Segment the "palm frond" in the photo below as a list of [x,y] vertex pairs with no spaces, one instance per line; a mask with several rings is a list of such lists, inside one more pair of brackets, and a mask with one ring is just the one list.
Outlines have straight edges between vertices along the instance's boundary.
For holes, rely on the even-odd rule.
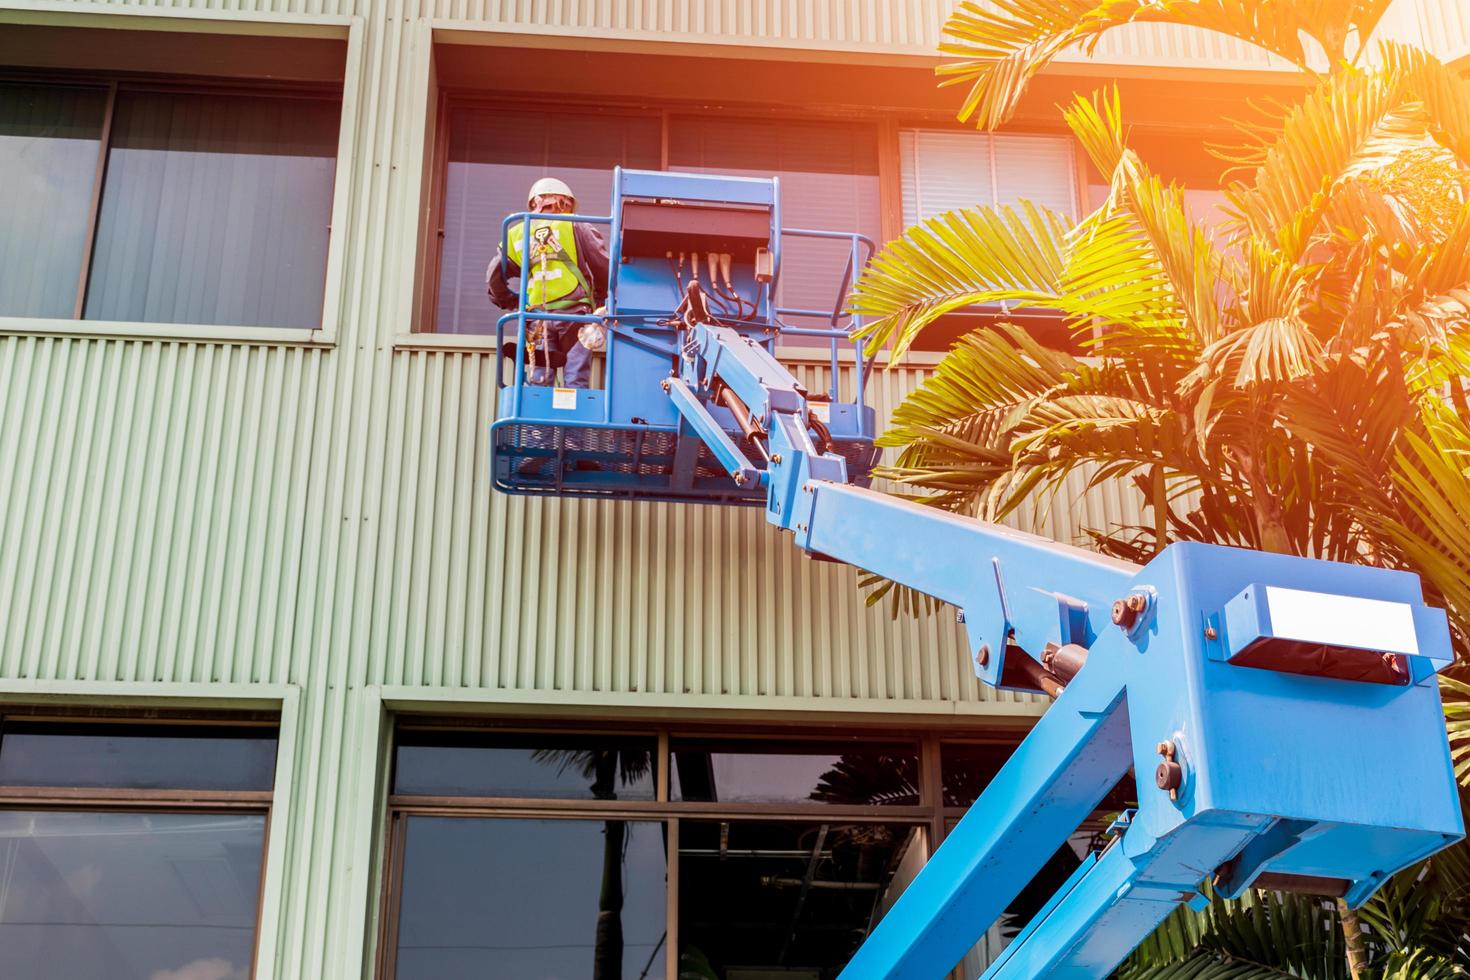
[[[1115,89],[1077,98],[1063,112],[1064,118],[1100,170],[1111,177],[1108,203],[1080,227],[1076,238],[1099,234],[1102,228],[1115,228],[1131,237],[1138,252],[1130,268],[1136,271],[1151,267],[1157,270],[1150,284],[1156,295],[1148,308],[1158,320],[1160,312],[1178,313],[1169,319],[1182,320],[1198,343],[1211,343],[1220,333],[1221,289],[1233,287],[1234,274],[1208,233],[1189,219],[1181,187],[1165,184],[1149,172],[1138,156],[1125,147],[1121,106]],[[1080,250],[1069,257],[1069,273],[1079,267],[1089,269]],[[1107,310],[1095,314],[1106,321],[1128,322]],[[1084,301],[1090,294],[1077,291]]]
[[1470,430],[1466,420],[1431,397],[1423,404],[1422,433],[1408,431],[1399,444],[1391,477],[1400,496],[1401,510],[1387,515],[1364,514],[1365,523],[1384,539],[1385,546],[1397,550],[1422,577],[1428,590],[1444,604],[1462,644],[1470,631]]
[[1199,913],[1181,905],[1136,950],[1118,971],[1119,980],[1157,980],[1162,977],[1307,977],[1316,980],[1347,980],[1342,937],[1336,925],[1336,910],[1330,905],[1306,896],[1250,891],[1233,901],[1215,895],[1208,907]]
[[1397,951],[1388,957],[1380,974],[1381,980],[1451,980],[1469,975],[1464,967],[1449,958],[1435,955],[1425,950]]
[[[1403,967],[1403,959],[1426,953],[1441,962],[1456,962],[1470,966],[1470,844],[1461,842],[1392,877],[1358,912],[1359,920],[1369,928],[1375,946],[1390,959],[1383,972],[1387,975]],[[1434,962],[1425,961],[1427,969],[1438,970]]]
[[1470,786],[1470,685],[1452,676],[1445,675],[1439,679],[1452,758],[1456,774],[1462,785]]
[[1403,78],[1406,88],[1425,108],[1428,130],[1438,143],[1452,152],[1464,166],[1470,166],[1470,81],[1453,71],[1432,55],[1424,50],[1397,43],[1386,43],[1381,46],[1383,60],[1388,69]]
[[[940,52],[955,59],[936,69],[943,85],[969,85],[957,116],[963,121],[974,120],[980,128],[995,129],[1012,115],[1031,79],[1070,47],[1091,55],[1104,34],[1131,23],[1165,23],[1201,29],[1239,39],[1278,56],[1306,71],[1318,59],[1335,65],[1350,56],[1357,57],[1392,0],[1211,0],[991,0],[987,3],[964,0],[946,20]],[[1314,38],[1316,50],[1303,45],[1303,38]]]
[[940,52],[957,59],[935,69],[943,85],[970,85],[957,116],[962,122],[974,118],[981,129],[996,129],[1012,114],[1030,80],[1056,56],[1084,37],[1082,24],[1095,24],[1108,5],[1104,0],[1001,0],[984,3],[965,0],[951,13],[944,26]]
[[976,207],[947,212],[914,227],[879,251],[854,288],[851,303],[853,311],[873,319],[856,335],[865,338],[870,353],[891,342],[894,361],[902,356],[923,328],[948,312],[988,302],[1052,308],[1062,273],[1070,221],[1060,214],[1025,203],[1021,209]]
[[1239,215],[1236,235],[1274,243],[1289,260],[1301,259],[1329,203],[1331,188],[1401,149],[1417,145],[1425,130],[1409,111],[1409,96],[1394,74],[1351,70],[1333,74],[1289,113],[1278,136],[1250,184],[1235,187],[1227,193],[1233,209]]

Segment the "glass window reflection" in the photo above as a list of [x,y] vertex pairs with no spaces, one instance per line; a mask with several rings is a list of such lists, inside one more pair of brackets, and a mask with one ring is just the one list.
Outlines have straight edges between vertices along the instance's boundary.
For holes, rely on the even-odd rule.
[[810,980],[835,977],[921,868],[927,856],[922,829],[901,824],[683,820],[680,824],[679,940],[681,968],[685,977],[758,978],[777,977]]
[[563,980],[592,976],[665,978],[666,842],[663,824],[657,822],[508,819],[412,816],[406,818],[395,980],[440,980],[452,977],[474,977],[480,980]]
[[62,980],[245,980],[251,968],[266,819],[264,815],[0,811],[0,977]]
[[88,212],[96,171],[107,93],[102,88],[0,83],[0,216],[0,271],[0,315],[69,318],[73,316],[88,228]]
[[1012,744],[986,744],[942,743],[940,752],[943,802],[947,806],[969,806],[975,801],[1017,748]]
[[250,94],[123,91],[117,97],[84,311],[85,319],[99,320],[305,328],[320,328],[341,104],[335,100]]
[[[976,801],[1016,750],[1017,746],[1012,744],[976,744],[947,742],[940,745],[943,804],[948,807],[969,807]],[[1131,775],[1125,775],[1097,806],[1103,812],[1117,811],[1136,804],[1137,794]]]
[[0,786],[267,791],[273,789],[276,746],[275,731],[257,727],[207,728],[167,725],[7,723],[0,730]]
[[885,743],[868,741],[778,742],[687,739],[672,742],[671,799],[689,802],[763,803],[790,802],[880,806],[914,806],[919,804],[918,753],[913,743]]
[[652,800],[655,796],[656,738],[635,736],[515,734],[405,730],[400,733],[393,788],[396,794],[517,798]]

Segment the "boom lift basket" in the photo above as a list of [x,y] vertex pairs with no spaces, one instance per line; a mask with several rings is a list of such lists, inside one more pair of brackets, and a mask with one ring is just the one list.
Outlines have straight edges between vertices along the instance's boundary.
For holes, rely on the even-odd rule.
[[[691,330],[679,310],[691,279],[700,281],[713,319],[773,356],[781,338],[807,344],[827,362],[827,391],[805,393],[819,436],[846,461],[850,480],[866,486],[876,457],[874,412],[864,402],[865,375],[871,367],[848,334],[858,321],[844,312],[849,288],[874,248],[864,235],[782,227],[778,179],[616,170],[610,216],[557,216],[607,228],[609,250],[609,291],[605,317],[526,310],[523,290],[518,310],[502,315],[497,324],[497,417],[491,428],[494,488],[506,493],[761,505],[767,496],[760,481],[738,485],[707,442],[681,417],[663,384],[679,374],[680,360],[690,356]],[[607,325],[602,387],[584,390],[527,384],[527,336],[538,320]],[[825,240],[833,252],[844,248],[848,258],[830,310],[787,308],[777,303],[784,241]],[[697,392],[724,431],[761,471],[769,464],[716,391]],[[531,215],[523,212],[505,219],[502,241],[515,222],[523,222],[529,239]]]

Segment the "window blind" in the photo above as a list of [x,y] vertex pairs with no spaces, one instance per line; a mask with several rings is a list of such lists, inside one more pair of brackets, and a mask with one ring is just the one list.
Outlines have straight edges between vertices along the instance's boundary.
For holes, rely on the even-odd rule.
[[139,90],[118,93],[84,314],[85,319],[145,322],[317,328],[321,322],[340,102],[328,99]]
[[526,210],[528,188],[539,177],[553,176],[564,180],[576,194],[578,211],[585,214],[607,214],[611,205],[613,167],[659,169],[661,150],[660,120],[656,117],[614,113],[517,110],[460,105],[450,110],[448,156],[443,208],[443,235],[435,329],[448,333],[492,333],[500,312],[487,300],[485,270],[499,247],[502,220],[509,214]]
[[1069,216],[1077,215],[1075,162],[1071,139],[1060,136],[971,133],[935,130],[901,130],[900,137],[902,210],[905,227],[954,209],[977,206],[1014,206],[1023,199]]

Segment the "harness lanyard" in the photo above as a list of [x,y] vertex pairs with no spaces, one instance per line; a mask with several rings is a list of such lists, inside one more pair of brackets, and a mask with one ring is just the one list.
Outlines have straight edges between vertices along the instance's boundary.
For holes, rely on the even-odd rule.
[[[544,320],[538,329],[538,342],[542,349],[545,365],[544,369],[545,373],[542,377],[544,382],[554,384],[555,381],[550,364],[550,347],[549,324]],[[548,258],[547,250],[542,248],[539,257],[541,287],[544,295],[546,289]],[[532,345],[533,371],[536,345]]]
[[[535,244],[534,240],[525,245],[536,249],[536,258],[538,262],[543,294],[546,290],[548,263],[552,258],[564,265],[584,294],[586,302],[591,302],[594,295],[592,288],[577,263],[558,242],[554,254],[549,244],[557,240],[548,234],[548,243],[544,245]],[[535,351],[537,343],[545,341],[544,360],[548,379],[551,374],[549,322],[544,321],[533,333],[529,333],[528,363],[534,373],[536,368]],[[570,308],[585,300],[569,296],[537,305],[537,310],[543,312],[554,312]]]

